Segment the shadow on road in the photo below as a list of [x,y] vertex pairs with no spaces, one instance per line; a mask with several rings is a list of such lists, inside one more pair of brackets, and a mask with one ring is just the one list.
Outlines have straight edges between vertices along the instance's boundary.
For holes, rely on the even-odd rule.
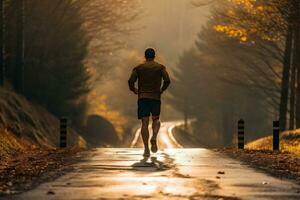
[[149,172],[160,171],[167,170],[171,168],[168,164],[158,160],[157,157],[153,156],[150,158],[151,157],[146,157],[141,160],[140,161],[133,164],[132,167],[134,170],[141,171]]

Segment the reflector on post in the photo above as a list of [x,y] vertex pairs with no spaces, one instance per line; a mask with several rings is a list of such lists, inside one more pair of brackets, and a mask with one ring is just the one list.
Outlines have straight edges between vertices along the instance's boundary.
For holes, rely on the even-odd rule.
[[244,135],[245,123],[243,119],[240,119],[238,122],[238,149],[244,149]]
[[280,144],[279,146],[280,142],[279,140],[280,130],[280,125],[279,121],[274,121],[273,124],[273,150],[279,150],[280,148]]
[[62,148],[66,148],[67,146],[67,125],[68,121],[67,118],[64,117],[60,119],[60,147]]

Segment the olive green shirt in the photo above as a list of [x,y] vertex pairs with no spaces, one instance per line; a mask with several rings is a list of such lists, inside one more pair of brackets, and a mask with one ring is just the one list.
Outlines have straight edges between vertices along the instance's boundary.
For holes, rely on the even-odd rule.
[[[130,90],[134,92],[137,92],[138,96],[139,99],[143,98],[147,98],[160,100],[162,92],[163,92],[167,89],[170,84],[170,80],[167,70],[166,72],[166,67],[154,61],[146,61],[146,62],[134,68],[128,82]],[[135,88],[135,82],[138,81],[138,89]],[[162,86],[162,82],[163,80],[163,84]]]

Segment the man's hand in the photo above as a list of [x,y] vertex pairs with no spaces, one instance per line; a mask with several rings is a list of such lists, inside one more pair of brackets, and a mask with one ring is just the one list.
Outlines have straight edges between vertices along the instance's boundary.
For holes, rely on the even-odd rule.
[[161,89],[160,93],[163,94],[169,86],[170,85],[170,81],[164,81],[163,85]]
[[138,90],[139,89],[135,88],[133,89],[133,93],[137,95],[138,94]]

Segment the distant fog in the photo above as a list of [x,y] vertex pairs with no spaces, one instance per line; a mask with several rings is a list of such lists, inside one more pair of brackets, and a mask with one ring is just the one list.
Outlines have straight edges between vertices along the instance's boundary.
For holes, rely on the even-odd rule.
[[[107,103],[116,111],[120,111],[126,115],[131,114],[135,117],[136,111],[136,97],[129,92],[127,85],[127,81],[132,69],[139,63],[143,61],[143,53],[146,47],[154,47],[157,51],[159,61],[166,65],[170,72],[175,68],[181,54],[186,50],[192,47],[198,34],[203,26],[206,22],[209,14],[209,7],[196,8],[191,4],[191,0],[141,0],[142,12],[140,17],[137,21],[132,23],[138,30],[128,37],[126,35],[127,48],[114,53],[111,57],[112,69],[109,73],[104,76],[102,82],[98,84],[97,89],[99,94],[107,96],[109,100]],[[164,119],[179,118],[179,113],[172,109],[171,105],[163,104],[163,110],[162,115]]]
[[141,1],[144,11],[143,18],[139,21],[139,25],[145,27],[135,35],[133,42],[128,45],[142,53],[146,47],[151,46],[157,49],[159,55],[164,62],[171,67],[173,67],[181,53],[192,46],[196,38],[197,34],[201,29],[202,25],[206,23],[209,12],[209,7],[197,8],[191,4],[191,0],[143,0]]

